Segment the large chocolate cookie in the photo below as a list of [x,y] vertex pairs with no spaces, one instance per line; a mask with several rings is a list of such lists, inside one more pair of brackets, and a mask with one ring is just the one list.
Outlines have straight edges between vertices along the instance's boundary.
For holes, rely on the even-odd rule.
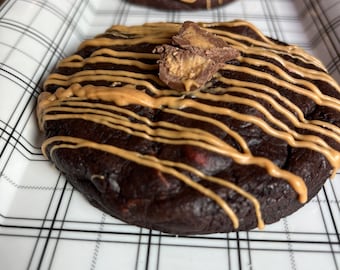
[[199,24],[152,23],[140,26],[113,26],[105,33],[82,43],[75,54],[61,61],[54,72],[47,79],[39,99],[37,112],[40,126],[45,135],[42,151],[66,177],[68,181],[98,208],[128,223],[177,234],[193,234],[247,230],[277,221],[300,208],[318,192],[328,177],[335,173],[340,165],[340,86],[329,76],[321,63],[298,47],[285,44],[266,37],[255,26],[245,21],[237,20],[230,22]]
[[234,0],[126,0],[128,1],[135,4],[148,6],[151,7],[160,9],[171,10],[186,10],[205,9],[209,9],[221,6],[233,1]]

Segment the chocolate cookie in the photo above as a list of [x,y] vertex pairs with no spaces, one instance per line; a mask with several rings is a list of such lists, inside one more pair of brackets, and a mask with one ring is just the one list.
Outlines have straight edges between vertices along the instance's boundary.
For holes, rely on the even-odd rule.
[[39,97],[37,113],[40,126],[46,136],[42,146],[43,153],[90,202],[107,213],[131,224],[178,234],[196,234],[248,230],[275,222],[299,209],[318,192],[328,177],[335,174],[340,165],[340,88],[320,62],[300,48],[266,37],[253,25],[245,21],[237,20],[229,22],[195,24],[189,21],[183,24],[169,23],[154,23],[137,26],[113,26],[104,33],[82,43],[75,54],[61,61],[54,72],[46,80],[43,91]]
[[205,9],[209,9],[221,6],[233,1],[234,0],[126,0],[129,2],[140,5],[143,5],[159,9],[172,10],[186,10]]

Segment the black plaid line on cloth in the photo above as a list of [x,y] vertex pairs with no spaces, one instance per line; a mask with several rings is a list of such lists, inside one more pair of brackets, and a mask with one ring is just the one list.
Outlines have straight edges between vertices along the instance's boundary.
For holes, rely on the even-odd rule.
[[338,11],[340,8],[340,2],[336,0],[323,1],[311,0],[305,0],[297,2],[298,7],[301,11],[302,17],[310,42],[313,53],[322,60],[330,73],[339,83],[340,79],[340,16]]
[[35,103],[45,77],[54,67],[58,60],[72,53],[81,41],[103,31],[113,24],[138,24],[163,20],[181,22],[189,19],[195,21],[221,21],[243,18],[255,23],[266,35],[299,45],[320,58],[339,83],[340,4],[338,0],[306,0],[298,1],[276,0],[238,0],[223,8],[202,12],[164,12],[132,5],[122,0],[109,1],[79,0],[45,1],[11,0],[0,6],[0,86],[6,93],[0,101],[0,269],[105,269],[109,267],[117,269],[179,269],[253,269],[290,269],[297,270],[330,269],[338,270],[340,266],[340,176],[338,172],[335,180],[329,181],[315,198],[297,213],[265,228],[265,230],[215,235],[180,237],[131,226],[106,215],[89,205],[42,156],[40,149],[40,139],[35,120]]

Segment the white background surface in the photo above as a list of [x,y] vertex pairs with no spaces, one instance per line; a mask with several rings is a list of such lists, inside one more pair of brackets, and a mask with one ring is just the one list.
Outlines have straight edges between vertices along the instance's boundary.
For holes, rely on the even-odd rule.
[[46,1],[11,0],[0,6],[0,89],[2,94],[0,100],[0,269],[157,269],[161,270],[246,269],[256,270],[273,269],[312,270],[317,269],[340,270],[340,177],[339,172],[333,181],[328,181],[317,197],[295,214],[259,231],[185,237],[178,237],[127,225],[102,213],[88,204],[43,157],[40,150],[40,138],[35,117],[35,105],[43,80],[60,59],[72,53],[81,41],[103,31],[113,24],[139,24],[152,21],[221,21],[243,18],[256,24],[266,35],[299,45],[320,58],[339,83],[340,79],[339,41],[340,37],[340,2],[336,0],[303,0],[299,1],[277,0],[240,0],[222,8],[209,11],[185,12],[163,12],[131,5],[119,0],[109,1],[87,1],[75,0]]

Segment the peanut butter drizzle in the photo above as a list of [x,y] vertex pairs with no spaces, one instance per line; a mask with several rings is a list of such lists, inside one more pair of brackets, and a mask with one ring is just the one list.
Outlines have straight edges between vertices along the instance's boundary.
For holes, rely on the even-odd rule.
[[[265,48],[270,51],[287,55],[300,60],[306,63],[310,63],[326,71],[326,69],[320,60],[307,53],[301,48],[297,46],[293,45],[281,45],[276,43],[272,40],[267,37],[261,32],[253,25],[248,22],[242,20],[238,20],[231,22],[217,23],[217,25],[231,27],[244,26],[248,27],[254,31],[263,41],[253,39],[246,36],[215,29],[209,29],[209,31],[218,35],[223,38],[228,39],[228,42],[233,45],[238,45],[244,48],[250,48],[244,44],[243,44],[238,41],[246,41],[261,48],[261,49]],[[204,26],[209,27],[209,24],[201,24]],[[237,46],[235,46],[238,50]]]
[[[183,111],[182,108],[194,108],[212,114],[227,115],[236,119],[252,123],[270,135],[284,140],[291,146],[311,149],[324,155],[333,167],[333,176],[340,166],[340,152],[330,146],[320,136],[300,134],[272,115],[264,106],[252,99],[233,96],[232,93],[240,93],[259,98],[271,104],[272,108],[291,122],[295,127],[316,132],[339,142],[340,128],[327,122],[316,120],[306,120],[301,110],[291,101],[281,95],[277,90],[261,84],[226,78],[217,75],[215,79],[232,87],[211,89],[209,93],[198,91],[190,93],[180,93],[171,89],[166,89],[155,73],[156,65],[143,63],[143,59],[158,60],[157,54],[116,51],[107,47],[118,45],[131,45],[143,43],[161,44],[169,42],[171,38],[178,30],[181,25],[173,23],[152,23],[142,26],[113,26],[107,31],[115,36],[124,38],[111,39],[100,36],[82,43],[80,49],[90,46],[100,47],[88,58],[84,60],[79,54],[69,57],[60,62],[59,67],[82,68],[87,64],[94,64],[100,62],[134,66],[144,71],[143,73],[120,70],[82,70],[71,75],[51,74],[43,86],[54,84],[62,86],[53,94],[44,92],[40,95],[37,111],[41,130],[45,122],[63,119],[81,119],[101,124],[152,141],[169,144],[194,145],[231,158],[237,163],[247,165],[253,164],[265,168],[271,176],[286,180],[298,194],[301,203],[307,202],[307,189],[303,180],[299,176],[278,167],[271,161],[265,158],[253,156],[243,138],[236,132],[229,129],[225,124],[210,117],[197,115]],[[239,56],[238,61],[255,66],[264,66],[278,75],[281,79],[254,69],[226,64],[224,70],[240,72],[267,79],[294,92],[305,96],[321,106],[327,106],[339,111],[339,100],[324,94],[307,79],[317,79],[329,83],[340,93],[338,84],[325,73],[305,68],[285,60],[282,56],[288,55],[324,70],[322,63],[297,47],[277,44],[263,35],[255,26],[243,21],[235,21],[226,23],[201,24],[206,30],[217,34],[246,55],[256,55],[272,59],[288,70],[303,77],[303,79],[294,78],[278,66],[265,61],[244,56]],[[195,174],[201,178],[230,188],[253,203],[259,227],[263,227],[264,223],[262,219],[259,203],[255,197],[227,180],[205,175],[189,165],[156,158],[109,145],[99,144],[78,138],[57,136],[47,139],[42,146],[44,155],[52,159],[55,151],[62,148],[76,149],[83,147],[90,147],[117,155],[146,166],[155,168],[164,173],[169,173],[216,202],[224,210],[231,220],[236,229],[239,225],[238,218],[226,202],[213,192],[194,182],[176,169],[180,168]],[[238,143],[242,151],[238,150],[206,131],[195,128],[188,128],[168,122],[154,122],[124,108],[132,103],[154,109],[160,109],[168,113],[209,123],[224,131]],[[201,100],[233,102],[253,107],[264,115],[268,122],[254,116],[242,114],[229,109],[216,107],[196,101],[195,97]],[[246,26],[252,29],[262,40],[256,40],[237,34],[210,28],[217,25],[224,25],[229,27]],[[112,87],[86,85],[82,87],[81,82],[99,80],[112,81]],[[116,105],[87,102],[88,100],[110,101]],[[150,92],[138,91],[135,86],[141,86]],[[139,123],[129,122],[129,117],[135,118]],[[196,0],[180,0],[193,4]],[[253,45],[248,47],[243,41]],[[270,123],[279,128],[274,128]]]
[[266,79],[279,86],[280,85],[301,95],[303,95],[313,100],[317,104],[321,106],[325,106],[330,107],[336,110],[339,110],[340,101],[334,98],[329,96],[325,96],[325,95],[319,92],[317,88],[312,89],[317,89],[316,92],[310,91],[306,89],[283,80],[275,77],[265,72],[259,71],[246,67],[239,67],[232,65],[226,64],[223,69],[231,71],[237,71],[247,73],[257,77]]
[[[226,108],[222,108],[206,105],[190,99],[180,99],[176,97],[165,96],[154,98],[144,93],[133,88],[116,88],[113,92],[109,87],[104,87],[87,85],[83,87],[74,87],[73,91],[69,92],[61,90],[57,91],[57,95],[61,98],[65,94],[70,97],[75,96],[96,100],[112,101],[119,106],[127,106],[132,104],[136,104],[154,109],[168,107],[175,110],[189,107],[198,108],[205,112],[231,116],[236,119],[253,123],[269,134],[284,140],[293,147],[306,147],[324,154],[332,165],[337,166],[340,160],[340,153],[324,145],[319,146],[311,141],[318,139],[313,136],[303,136],[309,138],[309,141],[302,141],[296,140],[292,134],[283,131],[277,130],[273,128],[261,119],[250,115],[244,115]],[[236,161],[242,164],[256,164],[267,168],[269,174],[275,177],[273,171],[277,171],[280,169],[272,167],[275,165],[265,162],[260,165],[256,158],[254,162],[249,156],[245,158],[249,163],[243,163],[242,158],[237,155],[229,148],[223,148],[220,144],[214,149],[208,149],[217,153],[230,155]],[[247,102],[247,100],[231,96],[223,95],[218,95],[204,94],[197,92],[197,97],[208,100],[237,102]],[[268,119],[284,129],[289,130],[289,128],[284,126],[279,120],[275,120],[266,109],[254,101],[248,100],[248,104],[262,112]],[[299,181],[299,186],[304,184],[303,180],[294,177],[294,182]],[[294,187],[294,183],[290,180],[294,175],[290,175],[286,180]],[[59,116],[52,115],[52,118],[57,119]],[[76,118],[74,114],[70,114],[71,117]],[[202,147],[208,148],[208,144]],[[171,134],[170,138],[176,135]],[[316,140],[321,142],[321,139]],[[190,133],[187,135],[190,137]]]
[[239,228],[239,221],[234,212],[223,199],[214,192],[189,178],[175,169],[176,167],[186,169],[196,174],[209,180],[209,181],[221,184],[236,191],[253,202],[257,214],[260,218],[258,228],[263,228],[264,224],[261,217],[260,206],[256,198],[242,189],[235,185],[222,180],[221,182],[213,177],[206,176],[199,171],[191,167],[181,163],[178,163],[165,160],[160,160],[153,156],[141,155],[140,153],[126,150],[110,145],[99,144],[94,142],[78,138],[58,136],[47,139],[44,143],[43,148],[44,150],[47,145],[57,142],[64,142],[61,144],[53,145],[50,151],[50,155],[53,156],[54,151],[63,148],[75,149],[87,147],[107,152],[135,162],[142,165],[156,169],[164,173],[171,174],[179,179],[189,186],[197,190],[217,203],[225,212],[230,218],[235,228]]
[[[224,83],[231,85],[238,88],[237,92],[242,92],[247,91],[249,95],[249,93],[253,93],[253,96],[260,97],[265,97],[257,91],[253,92],[250,92],[250,88],[256,89],[269,94],[279,100],[289,108],[292,112],[288,110],[286,112],[286,116],[290,118],[291,121],[297,123],[296,121],[300,121],[306,123],[308,123],[312,126],[306,126],[304,127],[318,132],[325,132],[330,137],[335,138],[338,142],[339,138],[336,134],[340,135],[340,128],[330,123],[322,121],[316,120],[306,120],[302,111],[292,102],[288,99],[283,96],[276,90],[270,87],[256,83],[251,82],[243,81],[221,77],[220,76],[219,80]],[[334,132],[334,134],[328,133],[326,129],[322,128],[326,128]],[[233,87],[228,88],[223,91],[232,91]],[[323,129],[320,130],[316,128],[311,125],[319,126]],[[297,115],[298,119],[293,119],[294,113]],[[270,98],[267,94],[266,100]],[[288,116],[291,115],[291,117]]]

